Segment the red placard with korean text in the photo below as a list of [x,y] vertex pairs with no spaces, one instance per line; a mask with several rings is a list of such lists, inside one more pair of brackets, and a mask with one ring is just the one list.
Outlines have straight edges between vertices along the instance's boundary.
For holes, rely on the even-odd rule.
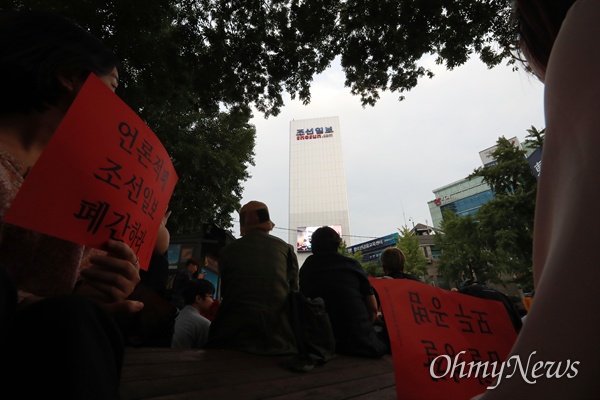
[[83,245],[101,249],[108,238],[126,242],[135,252],[143,269],[147,268],[162,219],[166,211],[178,177],[168,154],[158,138],[136,114],[95,75],[91,73],[42,154],[30,172],[5,215],[4,221],[16,225]]
[[378,294],[390,338],[398,399],[457,399],[466,400],[484,391],[495,382],[491,372],[496,361],[496,373],[509,353],[516,339],[516,332],[503,304],[497,301],[478,298],[437,288],[423,283],[405,279],[380,279],[369,277],[370,282]]

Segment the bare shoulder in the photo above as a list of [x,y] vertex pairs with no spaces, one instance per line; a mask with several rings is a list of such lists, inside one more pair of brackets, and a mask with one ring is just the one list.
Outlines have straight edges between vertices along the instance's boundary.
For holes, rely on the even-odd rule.
[[600,25],[597,21],[600,14],[600,2],[596,0],[578,0],[568,12],[552,50],[545,77],[545,94],[546,134],[543,150],[542,167],[537,196],[534,233],[534,272],[536,284],[536,295],[524,326],[510,355],[524,361],[532,357],[546,365],[559,363],[576,365],[576,371],[566,379],[547,373],[531,384],[520,378],[502,382],[496,389],[487,392],[481,399],[528,398],[560,399],[565,398],[599,398],[600,388],[597,382],[600,375],[600,365],[597,360],[600,355],[600,314],[591,305],[600,303],[600,293],[597,289],[597,283],[600,279],[600,269],[594,250],[600,240],[598,229],[584,229],[600,225],[600,208],[596,207],[592,199],[600,198],[600,112]]
[[600,2],[596,0],[580,0],[575,3],[564,21],[552,51],[547,70],[545,88],[546,137],[543,149],[542,170],[538,190],[538,198],[536,212],[534,270],[537,282],[541,277],[542,271],[552,265],[569,264],[573,274],[580,268],[585,269],[591,253],[583,252],[576,254],[569,250],[588,242],[592,243],[598,240],[597,233],[588,231],[582,236],[581,225],[593,226],[600,223],[600,208],[591,207],[590,199],[600,197],[600,186],[597,182],[600,177],[600,99],[600,25],[596,22],[600,13]]
[[[600,86],[600,25],[598,21],[600,14],[600,2],[596,0],[577,0],[569,11],[562,25],[552,50],[547,69],[546,82],[546,117],[549,123],[562,116],[569,117],[553,106],[564,106],[569,102],[575,101],[581,106],[590,105],[581,109],[569,106],[567,110],[575,112],[571,115],[583,115],[595,105],[597,106],[600,98],[598,90]],[[592,116],[599,118],[596,111]]]

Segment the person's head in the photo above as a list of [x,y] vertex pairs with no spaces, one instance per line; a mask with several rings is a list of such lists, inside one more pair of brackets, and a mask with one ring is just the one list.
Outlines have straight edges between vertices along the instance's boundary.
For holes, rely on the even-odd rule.
[[200,263],[195,259],[193,258],[189,258],[186,262],[186,268],[193,274],[197,273],[200,267]]
[[401,272],[404,272],[406,258],[403,252],[399,249],[395,247],[389,247],[382,252],[380,256],[380,263],[383,269],[386,274]]
[[193,279],[186,282],[182,289],[182,295],[185,305],[191,305],[199,311],[204,312],[210,309],[214,299],[215,289],[214,285],[208,280],[201,280]]
[[243,237],[247,232],[260,231],[267,233],[273,229],[275,225],[270,219],[268,208],[264,203],[257,201],[251,201],[242,206],[239,212],[240,220],[240,233]]
[[566,14],[571,6],[577,0],[515,0],[513,14],[516,24],[516,32],[515,45],[517,53],[516,58],[521,61],[526,61],[530,69],[543,81],[545,77],[546,69],[552,48]]
[[341,242],[341,238],[337,231],[332,228],[327,226],[324,226],[319,228],[314,231],[311,237],[311,246],[313,254],[317,254],[329,252],[337,252]]
[[53,106],[57,106],[62,102],[71,102],[90,73],[95,73],[114,91],[118,83],[116,56],[98,39],[77,25],[55,14],[36,11],[19,12],[13,11],[5,11],[0,14],[0,76],[4,77],[0,99],[0,115],[22,114],[27,115],[35,111],[42,112]]

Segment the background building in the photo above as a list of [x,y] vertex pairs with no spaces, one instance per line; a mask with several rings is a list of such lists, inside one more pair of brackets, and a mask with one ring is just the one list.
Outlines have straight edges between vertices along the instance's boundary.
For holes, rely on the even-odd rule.
[[428,203],[433,225],[437,229],[441,228],[442,217],[443,213],[446,209],[450,209],[458,216],[464,216],[476,213],[482,205],[494,197],[493,190],[484,182],[482,177],[476,177],[472,179],[463,179],[434,190],[436,198]]
[[339,117],[325,117],[313,119],[295,120],[290,122],[289,205],[289,243],[296,243],[299,265],[311,254],[310,238],[315,229],[325,225],[334,227],[346,240],[350,235],[349,213]]
[[[441,226],[442,216],[444,211],[448,209],[452,210],[457,216],[463,216],[475,214],[482,205],[493,198],[494,194],[490,187],[484,182],[482,177],[477,177],[470,179],[465,178],[433,190],[435,196],[434,200],[428,202],[430,213],[432,217],[432,224],[438,230]],[[516,136],[508,140],[515,146],[526,151],[525,156],[529,163],[532,171],[538,179],[541,168],[541,148],[535,148],[527,146],[523,146]],[[492,154],[499,146],[495,145],[479,152],[479,154],[483,167],[494,165],[497,161]]]
[[[424,224],[418,223],[410,231],[411,234],[417,236],[419,247],[428,261],[427,273],[423,280],[435,286],[450,289],[449,283],[444,280],[437,272],[437,268],[441,254],[435,243],[435,228]],[[395,233],[348,247],[347,250],[352,254],[356,254],[360,252],[362,257],[362,262],[366,264],[371,262],[378,263],[381,254],[387,247],[396,247],[400,237],[398,233]]]
[[[428,202],[433,225],[436,229],[440,229],[443,217],[443,212],[448,209],[452,210],[457,216],[464,216],[474,214],[488,201],[494,199],[494,191],[484,182],[482,177],[475,177],[471,179],[465,178],[433,190],[436,199]],[[524,156],[527,160],[534,175],[539,178],[541,167],[541,148],[536,148],[521,144],[516,136],[509,140],[512,144],[525,152]],[[490,286],[510,296],[515,301],[522,301],[523,293],[514,283],[508,283],[515,277],[505,273],[502,278],[505,283],[496,285],[488,282]],[[497,144],[479,152],[483,168],[498,163],[492,154],[497,148]],[[430,275],[435,272],[439,287],[449,288],[459,282],[448,282],[444,276],[437,275],[437,269],[429,271]],[[437,253],[431,258],[434,262],[440,259],[441,254]]]

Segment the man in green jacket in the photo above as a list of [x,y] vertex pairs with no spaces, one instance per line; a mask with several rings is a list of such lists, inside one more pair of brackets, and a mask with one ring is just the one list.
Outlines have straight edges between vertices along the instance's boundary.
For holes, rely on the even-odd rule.
[[289,293],[298,290],[298,262],[293,246],[278,238],[269,234],[274,225],[270,218],[267,206],[263,202],[251,201],[240,208],[240,232],[242,237],[227,245],[220,252],[219,261],[222,301],[218,312],[211,325],[207,347],[240,350],[256,354],[275,355],[293,354],[297,352],[296,342],[291,323]]

